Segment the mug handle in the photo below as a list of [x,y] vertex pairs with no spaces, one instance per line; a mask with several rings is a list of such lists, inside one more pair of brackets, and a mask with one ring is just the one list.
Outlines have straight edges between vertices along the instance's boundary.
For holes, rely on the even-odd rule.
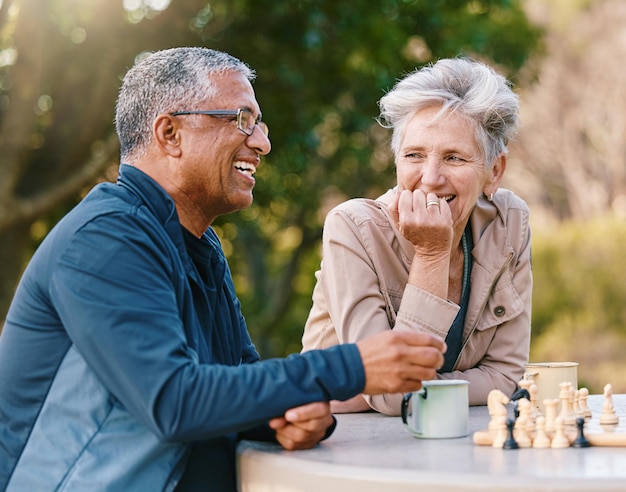
[[[403,397],[401,405],[401,416],[403,423],[407,428],[408,430],[417,435],[422,435],[421,424],[419,429],[415,429],[411,427],[408,423],[408,405],[414,393],[406,393]],[[427,399],[428,395],[427,389],[428,388],[424,387],[415,394],[419,395],[422,399]],[[419,418],[417,423],[420,424]]]
[[404,425],[408,426],[407,420],[408,406],[410,400],[412,396],[412,393],[406,393],[403,397],[401,405],[401,415],[402,421]]

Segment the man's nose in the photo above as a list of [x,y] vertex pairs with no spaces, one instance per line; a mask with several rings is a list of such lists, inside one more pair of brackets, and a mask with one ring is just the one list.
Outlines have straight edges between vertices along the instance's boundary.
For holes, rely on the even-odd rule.
[[268,137],[257,124],[254,128],[253,133],[246,138],[246,143],[250,148],[254,149],[257,154],[264,155],[268,154],[271,150],[271,143]]

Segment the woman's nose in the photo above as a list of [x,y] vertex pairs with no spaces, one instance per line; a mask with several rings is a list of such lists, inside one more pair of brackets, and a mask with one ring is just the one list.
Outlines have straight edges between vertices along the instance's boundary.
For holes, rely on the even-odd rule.
[[440,159],[433,157],[427,160],[424,164],[422,168],[422,173],[421,180],[422,184],[434,187],[440,184],[442,180],[443,176],[441,172],[441,164]]

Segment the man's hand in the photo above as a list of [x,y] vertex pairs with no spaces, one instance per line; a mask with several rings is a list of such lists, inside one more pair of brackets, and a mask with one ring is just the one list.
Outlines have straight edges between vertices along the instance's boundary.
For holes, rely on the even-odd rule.
[[276,438],[283,447],[288,450],[308,449],[314,446],[325,436],[328,429],[334,421],[330,411],[330,406],[328,402],[315,402],[287,410],[284,416],[272,419],[269,423],[270,427],[276,431]]
[[443,355],[447,347],[442,339],[430,333],[389,330],[357,342],[365,370],[366,382],[363,394],[400,393],[415,391],[421,389],[421,381],[435,379],[437,369],[442,367],[444,360]]

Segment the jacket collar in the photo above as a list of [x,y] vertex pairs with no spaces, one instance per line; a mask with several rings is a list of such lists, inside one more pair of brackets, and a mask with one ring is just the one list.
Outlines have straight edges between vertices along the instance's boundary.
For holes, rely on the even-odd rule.
[[117,180],[117,184],[126,188],[134,194],[141,202],[156,218],[163,226],[167,234],[176,246],[180,253],[182,258],[187,260],[188,258],[181,226],[174,202],[167,192],[152,178],[142,171],[135,167],[127,164],[121,163],[119,170],[119,175]]

